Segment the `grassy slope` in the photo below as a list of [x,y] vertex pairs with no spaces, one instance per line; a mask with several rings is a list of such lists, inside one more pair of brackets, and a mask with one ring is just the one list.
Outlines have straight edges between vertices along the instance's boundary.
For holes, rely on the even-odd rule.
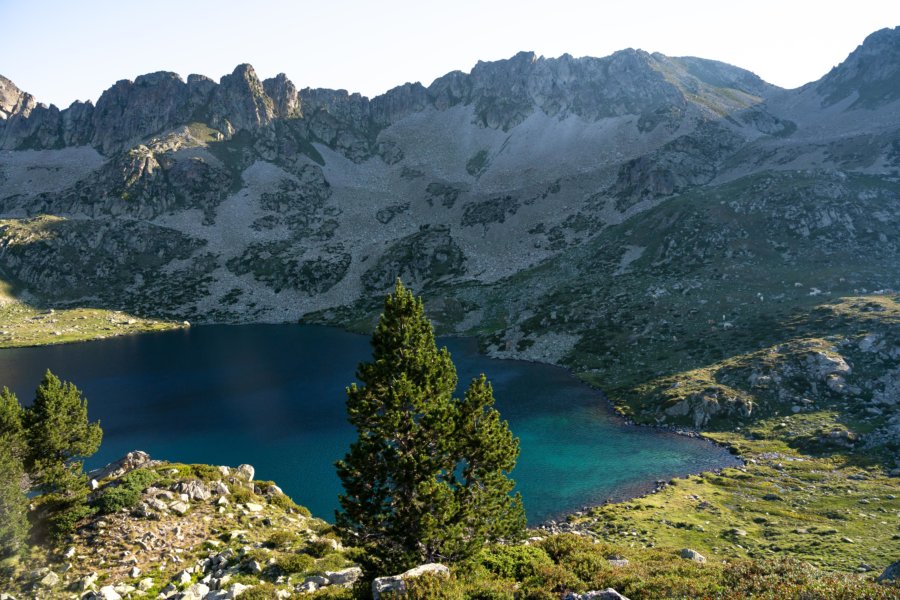
[[[896,559],[900,521],[896,479],[887,476],[900,449],[889,437],[843,445],[827,441],[829,431],[846,431],[863,439],[885,429],[897,406],[871,403],[880,388],[872,382],[898,368],[899,307],[897,294],[871,291],[900,288],[896,202],[898,185],[866,177],[815,173],[759,174],[671,200],[631,222],[607,229],[591,242],[529,272],[522,273],[490,289],[474,289],[460,296],[486,309],[486,348],[508,348],[511,340],[522,349],[546,332],[572,332],[582,337],[562,360],[584,379],[606,391],[620,412],[637,422],[697,427],[692,415],[665,414],[666,409],[711,389],[724,407],[728,398],[752,405],[749,415],[726,410],[699,424],[708,436],[735,447],[749,462],[745,469],[681,480],[657,494],[636,501],[595,509],[582,525],[605,538],[635,545],[692,545],[717,557],[794,555],[831,569],[854,571],[867,564],[882,568]],[[809,366],[817,354],[843,357],[853,370],[846,378],[850,391],[836,394]],[[884,352],[862,352],[860,342],[874,333]],[[627,246],[641,249],[640,257],[625,265]],[[766,383],[750,383],[752,373],[774,377]],[[772,493],[780,500],[763,500]]]
[[5,291],[7,287],[0,280],[0,348],[26,347],[93,340],[122,335],[167,330],[183,327],[184,323],[143,318],[117,311],[92,308],[82,308],[40,309],[18,300]]

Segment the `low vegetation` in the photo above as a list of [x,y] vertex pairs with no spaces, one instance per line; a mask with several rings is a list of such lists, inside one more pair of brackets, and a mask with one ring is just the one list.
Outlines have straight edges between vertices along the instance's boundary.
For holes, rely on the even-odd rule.
[[97,308],[38,308],[13,298],[4,282],[0,282],[0,348],[26,347],[94,340],[123,335],[176,329],[185,326],[183,322],[142,318],[120,311]]

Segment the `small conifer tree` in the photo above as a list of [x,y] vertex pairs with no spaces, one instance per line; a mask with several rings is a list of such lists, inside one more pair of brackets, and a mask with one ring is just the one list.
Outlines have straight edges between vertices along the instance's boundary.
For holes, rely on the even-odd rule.
[[89,423],[86,400],[74,384],[62,381],[48,370],[36,391],[34,403],[25,412],[25,428],[29,449],[26,466],[36,489],[41,492],[68,495],[83,487],[86,482],[86,477],[83,472],[83,458],[91,456],[98,450],[102,437],[102,431],[98,422]]
[[357,376],[362,385],[352,384],[347,391],[347,413],[359,436],[337,468],[344,487],[336,522],[345,539],[365,548],[373,570],[393,573],[423,562],[453,562],[470,556],[487,541],[520,538],[526,521],[520,495],[510,495],[515,483],[508,476],[519,454],[518,442],[493,406],[492,389],[483,376],[473,381],[461,402],[453,397],[458,378],[447,348],[438,349],[422,303],[398,280],[395,291],[386,298],[384,310],[372,338],[373,360],[359,365]]

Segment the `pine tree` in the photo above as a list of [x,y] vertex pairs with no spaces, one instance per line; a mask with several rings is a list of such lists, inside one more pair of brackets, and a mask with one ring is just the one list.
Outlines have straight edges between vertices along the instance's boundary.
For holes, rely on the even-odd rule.
[[4,387],[0,392],[0,559],[15,553],[22,548],[28,532],[27,507],[27,482],[23,462],[27,450],[23,422],[23,410],[16,396]]
[[453,561],[468,557],[487,540],[519,537],[524,528],[524,513],[519,496],[509,496],[514,484],[508,476],[518,456],[518,443],[493,407],[492,391],[484,377],[474,380],[462,402],[452,397],[458,378],[448,350],[436,348],[433,329],[424,312],[423,303],[398,281],[394,292],[386,298],[384,311],[372,338],[373,360],[359,365],[357,376],[363,386],[351,385],[347,391],[347,414],[359,436],[337,468],[344,487],[336,522],[346,538],[365,548],[374,568],[382,572],[401,570],[422,562]]
[[55,493],[63,496],[68,495],[84,486],[86,478],[83,472],[83,458],[91,456],[98,450],[103,436],[98,422],[89,422],[87,412],[87,401],[73,383],[63,382],[48,370],[36,391],[34,403],[25,412],[25,428],[29,449],[26,466],[36,488],[43,493]]

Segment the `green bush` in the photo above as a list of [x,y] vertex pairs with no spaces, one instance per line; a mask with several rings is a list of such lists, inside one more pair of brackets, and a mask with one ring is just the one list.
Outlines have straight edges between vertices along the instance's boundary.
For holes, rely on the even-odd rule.
[[527,587],[539,589],[559,593],[569,590],[584,590],[586,586],[577,576],[563,566],[554,564],[537,566],[534,575],[527,577],[524,582]]
[[266,582],[262,582],[255,585],[251,588],[244,591],[239,597],[243,600],[270,600],[276,597],[277,589],[273,584]]
[[285,573],[304,574],[311,571],[315,568],[316,562],[311,556],[304,554],[288,554],[279,558],[276,564],[279,569]]
[[318,539],[320,540],[310,541],[305,548],[305,552],[310,555],[317,558],[322,558],[329,554],[334,552],[334,548],[331,542],[325,539]]
[[86,503],[86,494],[65,499],[53,500],[47,504],[47,517],[48,533],[51,540],[57,543],[62,542],[74,533],[80,521],[95,514],[97,510]]
[[251,502],[257,499],[256,495],[248,488],[235,485],[231,490],[231,498],[234,503],[242,503]]
[[478,562],[493,574],[501,577],[522,581],[526,576],[534,575],[537,567],[541,565],[551,565],[552,561],[546,552],[541,547],[516,545],[517,546],[494,546],[484,549],[478,557]]
[[292,546],[298,539],[297,535],[295,533],[288,531],[280,530],[272,533],[267,540],[266,545],[271,548],[280,548]]
[[429,575],[423,576],[407,581],[407,590],[405,594],[399,594],[395,592],[382,594],[381,597],[385,599],[408,600],[464,600],[466,597],[459,582],[453,578]]
[[274,494],[269,500],[270,503],[279,507],[287,511],[292,511],[303,516],[308,518],[311,517],[311,512],[306,508],[295,503],[291,498],[284,494]]
[[100,493],[93,503],[101,514],[109,514],[120,510],[133,508],[139,503],[142,491],[160,479],[160,475],[155,471],[147,469],[137,469],[126,474],[118,480],[106,486]]
[[336,571],[348,567],[351,561],[348,561],[342,553],[335,552],[315,561],[315,569],[320,572],[329,571]]
[[127,508],[132,508],[137,505],[141,497],[140,490],[135,489],[123,486],[114,486],[105,490],[94,502],[94,506],[98,509],[101,514],[109,514]]
[[479,580],[465,586],[464,591],[464,595],[467,600],[514,600],[516,584],[511,581],[487,580]]
[[352,600],[358,597],[354,592],[354,590],[338,586],[327,586],[319,590],[310,597],[320,599],[345,600]]
[[540,545],[553,561],[559,562],[576,553],[595,550],[593,542],[581,536],[570,534],[560,534],[548,538],[542,541]]

